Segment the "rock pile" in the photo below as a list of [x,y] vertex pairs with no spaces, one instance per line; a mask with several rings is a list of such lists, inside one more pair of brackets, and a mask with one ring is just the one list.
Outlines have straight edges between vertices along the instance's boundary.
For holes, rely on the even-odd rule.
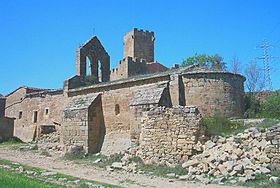
[[60,133],[58,131],[48,134],[42,134],[39,138],[37,142],[39,148],[43,150],[54,151],[63,151],[64,147],[64,146],[61,141],[60,137]]
[[225,176],[235,176],[239,177],[239,180],[244,182],[255,179],[255,175],[261,173],[268,174],[279,164],[280,151],[279,147],[280,139],[280,126],[279,124],[275,126],[267,129],[261,128],[250,128],[244,131],[244,132],[228,138],[220,137],[214,137],[203,145],[199,143],[195,147],[202,151],[202,153],[194,156],[189,160],[182,164],[182,167],[188,169],[189,173],[187,178],[191,179],[199,177],[203,177],[203,175],[216,176],[214,177]]

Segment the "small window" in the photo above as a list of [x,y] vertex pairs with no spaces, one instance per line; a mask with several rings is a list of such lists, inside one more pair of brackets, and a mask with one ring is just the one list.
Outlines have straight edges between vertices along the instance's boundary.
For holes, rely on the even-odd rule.
[[21,110],[19,113],[19,117],[17,118],[21,119],[22,117],[23,112]]
[[45,109],[45,115],[48,115],[49,113],[49,109]]
[[119,104],[116,104],[115,107],[115,115],[121,114],[120,113],[120,108]]
[[37,123],[38,117],[38,111],[34,111],[33,114],[33,123]]

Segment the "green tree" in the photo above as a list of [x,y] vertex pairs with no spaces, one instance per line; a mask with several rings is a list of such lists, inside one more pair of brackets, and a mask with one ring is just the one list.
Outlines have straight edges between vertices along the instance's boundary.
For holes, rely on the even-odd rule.
[[273,118],[280,119],[280,90],[276,91],[272,94],[273,95],[267,97],[264,101],[261,101],[260,106],[260,111],[258,115],[258,117]]
[[198,55],[196,54],[195,56],[189,57],[183,60],[181,66],[185,66],[198,65],[202,67],[206,67],[212,69],[225,70],[226,68],[226,63],[224,62],[222,57],[217,54],[215,55],[200,54]]

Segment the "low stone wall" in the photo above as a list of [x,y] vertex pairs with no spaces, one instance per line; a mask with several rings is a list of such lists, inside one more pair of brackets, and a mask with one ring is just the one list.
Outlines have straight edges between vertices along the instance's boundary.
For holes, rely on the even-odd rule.
[[196,107],[192,106],[186,106],[182,107],[180,106],[172,108],[159,107],[155,108],[144,114],[141,126],[140,141],[140,145],[134,149],[131,149],[132,154],[141,157],[145,163],[168,164],[177,164],[183,161],[188,159],[189,156],[193,155],[194,149],[193,149],[198,140],[200,139],[203,134],[205,130],[201,124],[201,115]]
[[268,140],[271,142],[271,145],[265,149],[265,151],[268,156],[271,160],[271,163],[275,165],[280,169],[280,124],[277,125],[270,128],[268,128],[267,139]]
[[0,142],[6,140],[7,140],[13,137],[14,129],[14,119],[12,118],[3,117],[1,118],[0,119]]

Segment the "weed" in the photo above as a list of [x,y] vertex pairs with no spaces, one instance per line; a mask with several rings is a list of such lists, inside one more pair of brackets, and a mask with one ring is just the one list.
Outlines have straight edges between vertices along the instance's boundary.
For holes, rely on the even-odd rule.
[[45,156],[50,157],[51,156],[49,152],[46,150],[42,150],[40,154]]
[[13,137],[3,142],[0,142],[0,145],[13,145],[25,143],[16,137]]
[[247,127],[243,125],[239,122],[233,122],[228,119],[221,113],[216,113],[212,116],[210,116],[203,118],[203,125],[206,126],[206,132],[207,136],[215,136],[220,135],[218,136],[223,136],[227,137],[231,135],[236,134],[245,130]]
[[105,168],[107,166],[112,166],[110,165],[114,162],[121,162],[121,160],[123,156],[123,154],[119,153],[117,153],[110,156],[109,157],[101,154],[84,155],[84,154],[69,155],[65,155],[65,158],[69,160],[73,160],[78,162],[81,161],[82,161],[93,164],[96,160],[101,159],[101,161],[97,163],[94,163],[94,165],[99,167],[101,168]]
[[139,157],[138,156],[134,156],[128,160],[130,161],[128,162],[133,162],[141,164],[143,164],[143,160]]
[[[270,176],[269,176],[265,174],[257,174],[256,177],[257,178],[253,181],[242,183],[240,183],[241,185],[246,186],[258,188],[279,188],[279,184],[278,183],[274,183],[269,181]],[[272,171],[271,175],[273,176],[280,177],[280,170],[275,170],[277,171]]]
[[261,123],[257,125],[257,127],[262,128],[268,128],[277,124],[278,123],[280,123],[280,121],[276,119],[266,119],[268,118],[264,119]]
[[32,178],[22,174],[18,174],[14,172],[7,171],[0,168],[0,187],[2,188],[13,187],[30,188],[28,187],[46,188],[55,188],[64,187],[59,185],[47,183],[37,179]]

